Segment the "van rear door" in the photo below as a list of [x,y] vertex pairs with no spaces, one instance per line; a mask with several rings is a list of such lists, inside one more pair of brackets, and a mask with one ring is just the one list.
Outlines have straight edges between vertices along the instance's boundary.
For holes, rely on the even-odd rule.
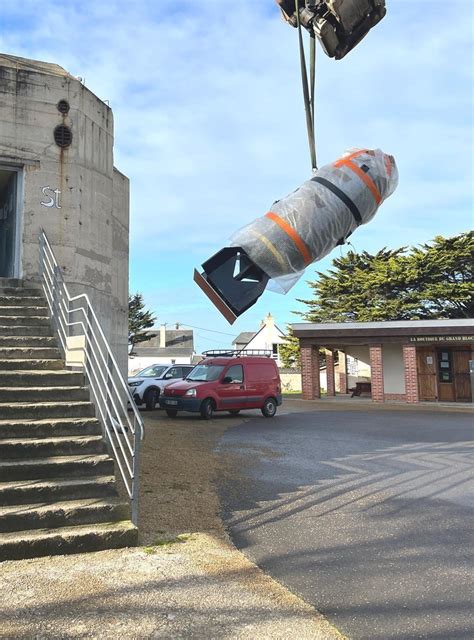
[[270,360],[262,358],[260,362],[246,363],[245,367],[246,373],[246,391],[248,403],[247,404],[248,408],[261,408],[265,399],[271,396],[276,398],[278,383],[278,373],[274,362]]

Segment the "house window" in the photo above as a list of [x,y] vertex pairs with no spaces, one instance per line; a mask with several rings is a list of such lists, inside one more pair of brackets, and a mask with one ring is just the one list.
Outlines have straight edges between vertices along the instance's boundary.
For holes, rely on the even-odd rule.
[[272,356],[274,359],[278,359],[278,345],[277,343],[273,343],[272,346]]

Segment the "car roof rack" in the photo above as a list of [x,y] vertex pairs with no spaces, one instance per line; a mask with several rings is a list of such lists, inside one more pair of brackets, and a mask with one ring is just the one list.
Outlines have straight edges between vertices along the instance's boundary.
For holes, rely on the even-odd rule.
[[231,349],[225,350],[210,350],[204,351],[202,355],[206,357],[229,357],[250,356],[267,357],[271,358],[273,354],[271,350],[261,349],[247,349],[243,349],[235,350]]

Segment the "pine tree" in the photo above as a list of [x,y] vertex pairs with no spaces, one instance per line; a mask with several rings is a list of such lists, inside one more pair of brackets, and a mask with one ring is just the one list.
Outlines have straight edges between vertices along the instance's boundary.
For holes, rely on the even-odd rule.
[[151,337],[150,334],[145,333],[145,330],[150,328],[154,325],[156,318],[151,311],[145,309],[145,305],[142,293],[136,293],[129,296],[128,304],[129,324],[129,329],[128,333],[129,337],[129,344],[133,346],[138,343],[147,340]]

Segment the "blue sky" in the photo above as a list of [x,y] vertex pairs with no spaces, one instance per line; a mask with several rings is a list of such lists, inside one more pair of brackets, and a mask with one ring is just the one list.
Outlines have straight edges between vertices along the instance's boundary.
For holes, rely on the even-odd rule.
[[[81,78],[101,99],[109,100],[115,119],[115,163],[131,180],[131,229],[130,290],[141,291],[160,321],[202,327],[194,331],[198,350],[227,346],[240,331],[257,330],[261,319],[270,311],[281,327],[298,319],[290,312],[304,309],[295,299],[308,297],[307,279],[313,279],[315,270],[325,270],[344,247],[307,270],[306,276],[285,296],[268,292],[231,327],[191,280],[193,269],[222,247],[235,230],[267,211],[273,201],[292,191],[310,175],[300,78],[296,31],[282,23],[274,0],[241,0],[225,3],[220,0],[143,0],[75,1],[39,0],[2,0],[0,23],[0,51],[57,63]],[[388,15],[342,62],[329,59],[318,49],[317,74],[316,133],[319,165],[331,162],[349,147],[378,147],[396,156],[400,177],[398,189],[384,204],[372,222],[356,231],[351,240],[357,251],[422,243],[439,234],[449,236],[472,228],[473,163],[472,158],[472,82],[473,78],[472,3],[468,0],[387,0]]]

